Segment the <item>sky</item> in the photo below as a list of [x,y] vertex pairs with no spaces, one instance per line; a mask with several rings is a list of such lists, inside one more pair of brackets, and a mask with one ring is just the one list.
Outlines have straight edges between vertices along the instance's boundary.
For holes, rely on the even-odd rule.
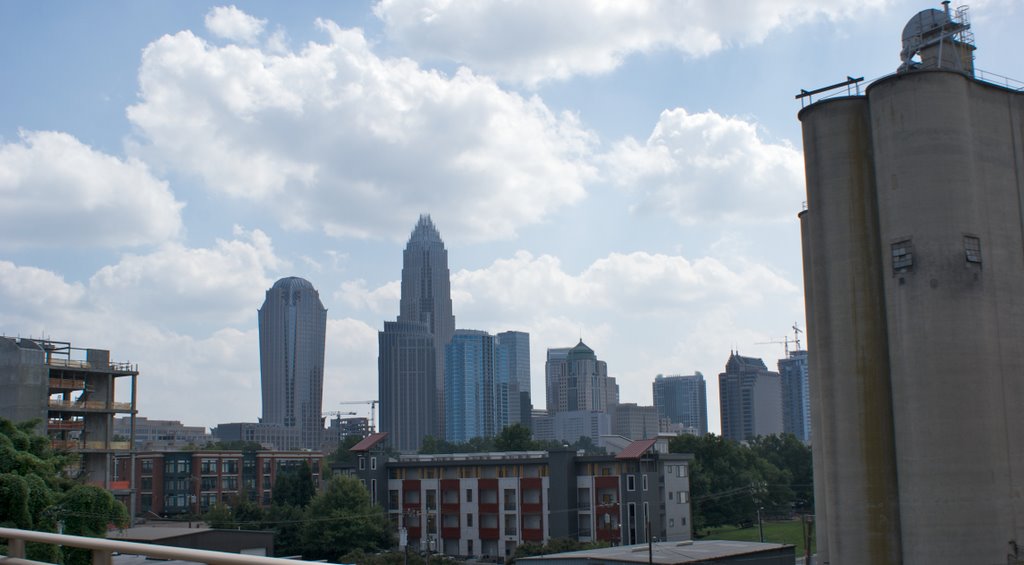
[[[585,340],[620,384],[621,401],[651,405],[654,376],[702,372],[708,384],[709,430],[720,430],[717,378],[732,351],[763,358],[772,370],[804,318],[798,214],[805,199],[797,93],[860,76],[868,82],[896,71],[903,27],[914,14],[939,3],[880,0],[718,0],[560,0],[413,0],[208,3],[190,0],[75,2],[8,0],[0,7],[0,334],[70,341],[75,347],[111,349],[111,359],[139,364],[139,415],[205,426],[258,419],[260,410],[257,310],[275,279],[296,275],[312,281],[328,311],[323,408],[369,414],[368,407],[337,403],[377,398],[377,331],[397,316],[402,250],[420,213],[430,213],[448,249],[454,311],[459,329],[530,332],[533,403],[544,407],[544,351]],[[1024,81],[1019,30],[1024,22],[1024,0],[981,0],[970,4],[978,69]]]

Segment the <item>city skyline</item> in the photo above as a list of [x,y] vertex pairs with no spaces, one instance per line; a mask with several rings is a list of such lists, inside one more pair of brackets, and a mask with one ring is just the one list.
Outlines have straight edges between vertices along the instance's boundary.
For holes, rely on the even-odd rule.
[[[462,327],[529,332],[533,405],[544,406],[544,351],[584,339],[611,367],[625,402],[651,404],[650,384],[657,374],[707,374],[709,431],[719,432],[717,376],[730,349],[773,363],[784,356],[783,346],[765,345],[804,321],[798,214],[805,200],[797,92],[839,82],[848,75],[870,80],[896,71],[902,27],[917,10],[940,7],[936,2],[801,2],[704,6],[639,1],[601,12],[588,3],[525,2],[511,15],[498,2],[481,2],[477,11],[410,0],[275,5],[239,2],[234,7],[166,2],[81,4],[0,3],[0,79],[17,87],[0,92],[0,278],[0,333],[104,345],[140,367],[139,406],[142,416],[207,426],[251,420],[260,401],[258,326],[253,311],[275,279],[297,275],[315,284],[328,311],[323,410],[335,410],[339,401],[377,398],[377,331],[400,310],[399,252],[419,214],[428,212],[443,230],[450,261],[452,306]],[[971,4],[979,69],[1024,80],[1024,62],[1014,55],[1021,3],[992,1]]]

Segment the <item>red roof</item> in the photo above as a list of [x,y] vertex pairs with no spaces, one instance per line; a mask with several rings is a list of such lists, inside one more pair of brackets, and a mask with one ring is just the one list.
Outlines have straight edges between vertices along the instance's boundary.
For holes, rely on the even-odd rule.
[[634,441],[616,455],[616,459],[639,459],[641,455],[651,448],[656,443],[657,438]]
[[368,451],[382,441],[388,436],[388,432],[379,432],[368,436],[349,449],[353,452],[364,452]]

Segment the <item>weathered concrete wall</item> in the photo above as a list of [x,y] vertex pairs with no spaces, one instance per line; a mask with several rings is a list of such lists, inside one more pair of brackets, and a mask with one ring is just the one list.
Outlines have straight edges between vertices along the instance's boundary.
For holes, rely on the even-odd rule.
[[48,411],[47,407],[48,393],[48,369],[45,364],[45,352],[33,341],[0,337],[0,417],[17,422],[35,419],[39,420],[38,432],[44,434]]
[[819,537],[827,553],[819,559],[834,564],[900,564],[900,533],[884,304],[880,265],[872,144],[867,101],[860,97],[836,99],[806,107],[801,114],[809,209],[802,215],[805,266],[808,334],[814,338],[810,359],[811,388],[815,395],[812,416],[818,426],[814,428],[816,501]]
[[[1023,541],[1024,516],[1021,507],[1024,382],[1024,245],[1021,200],[1022,189],[1021,96],[950,72],[923,71],[891,76],[872,85],[867,91],[871,114],[878,199],[880,241],[888,333],[904,564],[1005,562],[1013,544]],[[914,263],[905,269],[893,269],[891,249],[896,242],[910,242]],[[980,241],[981,263],[967,260],[964,241],[969,237]]]

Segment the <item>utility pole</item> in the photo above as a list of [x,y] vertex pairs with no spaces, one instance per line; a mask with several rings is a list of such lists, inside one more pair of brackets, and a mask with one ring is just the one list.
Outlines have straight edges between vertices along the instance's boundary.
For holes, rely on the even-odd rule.
[[759,530],[759,534],[760,542],[764,543],[765,541],[762,516],[763,507],[758,507],[757,513],[757,517]]

